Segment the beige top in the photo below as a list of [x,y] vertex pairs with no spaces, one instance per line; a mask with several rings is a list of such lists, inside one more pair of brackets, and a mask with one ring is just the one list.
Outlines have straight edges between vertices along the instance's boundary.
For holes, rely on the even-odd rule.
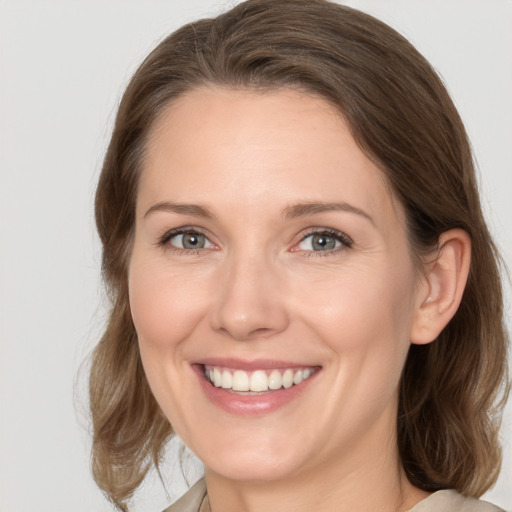
[[[454,490],[442,490],[434,493],[420,502],[407,512],[507,512],[502,509],[485,501],[463,496]],[[188,492],[172,505],[162,512],[201,512],[208,511],[205,480],[203,478],[196,483]],[[201,506],[204,503],[205,507]]]

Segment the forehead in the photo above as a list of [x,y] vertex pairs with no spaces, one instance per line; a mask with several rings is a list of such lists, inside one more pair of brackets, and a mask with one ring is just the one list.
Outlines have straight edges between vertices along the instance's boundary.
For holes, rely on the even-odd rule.
[[141,178],[139,199],[144,205],[161,200],[208,203],[216,201],[224,206],[235,203],[238,208],[261,207],[261,203],[283,207],[298,201],[347,201],[379,217],[385,212],[394,213],[393,199],[383,173],[361,150],[355,141],[344,118],[332,104],[320,97],[290,89],[265,92],[212,87],[193,90],[180,97],[169,106],[156,123],[150,135],[145,162]]

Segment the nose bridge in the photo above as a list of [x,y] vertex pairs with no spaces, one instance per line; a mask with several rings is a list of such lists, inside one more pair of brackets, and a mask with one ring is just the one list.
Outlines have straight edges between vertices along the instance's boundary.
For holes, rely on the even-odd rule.
[[214,315],[214,328],[228,334],[238,340],[246,340],[259,337],[267,337],[286,328],[288,321],[287,313],[279,283],[279,271],[272,257],[264,251],[245,246],[232,251],[224,262],[223,268],[219,270],[219,286]]

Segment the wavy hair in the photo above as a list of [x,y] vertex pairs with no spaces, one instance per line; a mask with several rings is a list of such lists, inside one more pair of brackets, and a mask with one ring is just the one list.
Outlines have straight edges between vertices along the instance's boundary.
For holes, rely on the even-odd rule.
[[462,302],[456,314],[434,343],[411,346],[403,371],[397,420],[398,446],[402,464],[412,484],[429,491],[451,487],[466,495],[479,496],[494,483],[499,472],[501,455],[498,437],[500,414],[507,392],[507,338],[504,326],[499,256],[482,215],[471,150],[464,126],[445,88],[432,67],[405,38],[382,22],[362,12],[323,0],[250,0],[213,19],[204,19],[184,26],[162,41],[141,64],[124,92],[98,184],[95,205],[97,229],[103,245],[102,272],[113,305],[106,329],[93,354],[90,378],[90,404],[93,427],[92,465],[95,481],[121,511],[127,510],[127,503],[152,465],[159,466],[165,444],[174,431],[153,398],[143,370],[128,302],[127,273],[134,228],[138,178],[142,170],[148,133],[169,104],[186,91],[208,84],[265,91],[291,87],[323,97],[338,108],[363,152],[382,169],[392,190],[405,209],[412,254],[416,259],[435,248],[441,232],[460,227],[469,234],[472,244],[472,266]]

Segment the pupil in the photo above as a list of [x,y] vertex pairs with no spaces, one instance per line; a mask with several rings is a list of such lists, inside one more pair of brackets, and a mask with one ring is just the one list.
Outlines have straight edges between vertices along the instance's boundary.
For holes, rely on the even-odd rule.
[[323,235],[315,235],[313,238],[312,245],[315,250],[330,250],[335,248],[335,242],[334,238],[329,236]]
[[192,249],[203,248],[205,244],[204,236],[193,233],[183,234],[183,247],[187,249]]

